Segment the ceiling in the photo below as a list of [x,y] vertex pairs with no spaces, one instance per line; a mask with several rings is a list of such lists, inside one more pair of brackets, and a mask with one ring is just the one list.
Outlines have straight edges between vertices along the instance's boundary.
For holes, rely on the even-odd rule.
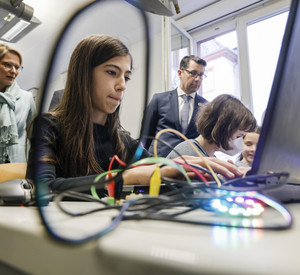
[[178,4],[180,9],[180,13],[178,14],[176,14],[175,10],[172,6],[173,13],[175,14],[171,17],[175,20],[177,20],[187,16],[197,11],[205,8],[216,3],[222,1],[220,0],[178,0]]
[[[24,69],[18,77],[19,84],[25,89],[29,89],[40,86],[44,77],[46,64],[51,52],[56,39],[70,17],[77,10],[88,3],[94,2],[91,0],[23,0],[24,3],[34,8],[34,16],[38,18],[42,23],[38,27],[28,34],[15,44],[9,44],[18,50],[22,53],[24,61]],[[171,5],[174,15],[171,17],[184,29],[191,31],[198,26],[207,22],[224,16],[224,13],[231,13],[253,4],[269,1],[278,1],[276,0],[188,0],[178,0],[180,10],[180,14],[175,14],[175,8]],[[101,25],[98,22],[97,26]]]

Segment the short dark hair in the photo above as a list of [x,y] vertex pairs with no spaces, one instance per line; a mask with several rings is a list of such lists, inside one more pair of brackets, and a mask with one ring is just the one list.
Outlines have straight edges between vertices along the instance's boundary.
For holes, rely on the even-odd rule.
[[197,130],[210,144],[214,143],[220,148],[227,150],[231,149],[228,142],[234,133],[239,130],[250,132],[254,131],[256,127],[256,120],[253,115],[251,111],[238,99],[231,95],[224,94],[216,97],[213,101],[205,103],[203,107],[199,109],[196,121]]
[[181,61],[180,64],[180,68],[181,70],[186,69],[187,69],[191,60],[195,61],[197,64],[202,65],[205,67],[207,66],[207,64],[205,60],[200,58],[200,57],[194,55],[190,55],[188,56],[184,56]]

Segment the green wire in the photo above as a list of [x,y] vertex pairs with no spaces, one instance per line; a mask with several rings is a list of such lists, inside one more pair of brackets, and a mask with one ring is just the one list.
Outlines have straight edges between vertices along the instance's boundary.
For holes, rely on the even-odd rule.
[[[137,161],[131,165],[138,166],[136,165],[155,164],[162,164],[171,166],[175,168],[181,172],[189,183],[191,183],[191,181],[186,172],[181,165],[180,165],[176,163],[170,159],[165,158],[161,157],[149,157]],[[115,173],[123,171],[120,169],[114,169],[116,170],[107,171],[100,174],[95,178],[94,183],[98,182],[100,179],[110,173]],[[96,191],[96,187],[95,186],[91,186],[91,193],[93,197],[99,200],[101,200],[98,195]]]
[[[116,170],[112,170],[104,172],[100,174],[95,178],[94,183],[96,183],[104,176],[105,176],[110,173],[120,172],[122,170],[118,169],[114,169]],[[96,191],[95,185],[93,185],[92,187],[91,185],[91,190],[90,190],[93,197],[99,200],[101,200]]]

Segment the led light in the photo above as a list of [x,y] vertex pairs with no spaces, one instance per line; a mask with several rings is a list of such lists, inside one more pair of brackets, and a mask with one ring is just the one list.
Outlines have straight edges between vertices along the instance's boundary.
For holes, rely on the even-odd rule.
[[262,208],[263,208],[261,204],[257,202],[256,201],[253,205],[253,207]]
[[[252,217],[261,215],[264,210],[263,205],[254,198],[252,193],[247,194],[247,193],[243,194],[235,192],[230,192],[230,195],[223,194],[224,198],[213,199],[210,204],[213,209],[217,212],[221,214],[226,214],[237,217],[238,216],[247,218],[252,216]],[[219,196],[224,191],[219,189]]]
[[242,197],[236,197],[235,200],[237,203],[243,203],[244,202],[244,198]]
[[218,199],[216,199],[212,201],[211,206],[215,208],[219,208],[221,204],[220,200]]
[[222,205],[219,207],[219,211],[224,213],[228,211],[228,207],[224,205]]
[[229,197],[225,199],[229,202],[233,202],[233,198],[231,197]]
[[250,209],[244,209],[243,213],[244,214],[242,215],[248,217],[252,215],[250,214],[252,214]]
[[247,205],[253,205],[254,204],[254,200],[252,199],[246,199],[245,202]]

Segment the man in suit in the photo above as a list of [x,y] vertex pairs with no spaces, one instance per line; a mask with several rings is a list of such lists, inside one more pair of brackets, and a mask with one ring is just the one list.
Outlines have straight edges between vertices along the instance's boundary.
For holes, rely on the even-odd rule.
[[[199,105],[207,101],[204,98],[197,94],[197,92],[205,76],[206,61],[193,55],[183,57],[180,63],[180,69],[178,70],[178,74],[180,81],[180,85],[174,90],[155,94],[149,104],[143,118],[143,137],[145,137],[143,141],[144,147],[150,151],[153,155],[153,147],[154,139],[146,138],[147,136],[154,137],[160,130],[168,128],[174,129],[180,132],[190,139],[195,139],[198,135],[195,124],[195,120]],[[157,141],[157,155],[165,158],[174,147],[183,140],[181,137],[174,133],[170,132],[166,132],[160,135],[159,139],[168,143],[172,147],[170,147],[162,142]],[[187,114],[187,118],[184,120],[184,114]],[[189,96],[188,100],[184,99],[185,96]],[[185,100],[188,103],[184,104]]]

